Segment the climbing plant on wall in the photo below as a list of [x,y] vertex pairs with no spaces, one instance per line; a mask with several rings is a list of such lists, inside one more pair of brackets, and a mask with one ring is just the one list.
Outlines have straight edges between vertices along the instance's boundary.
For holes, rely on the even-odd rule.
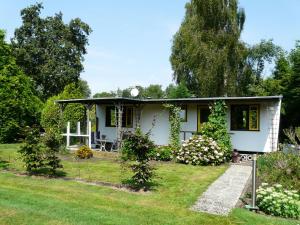
[[173,149],[174,150],[178,150],[180,147],[180,130],[181,126],[180,122],[180,112],[181,108],[175,105],[171,104],[166,104],[165,107],[169,109],[169,116],[170,128],[170,132],[169,143]]

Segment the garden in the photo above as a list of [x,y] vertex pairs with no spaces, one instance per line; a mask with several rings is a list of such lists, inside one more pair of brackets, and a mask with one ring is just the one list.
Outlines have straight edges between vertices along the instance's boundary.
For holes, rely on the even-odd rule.
[[[226,123],[224,119],[226,105],[221,100],[212,105],[209,120],[203,127],[199,134],[189,139],[180,148],[178,134],[180,127],[179,108],[172,105],[165,106],[170,109],[170,146],[155,146],[149,139],[149,133],[143,134],[139,129],[125,140],[120,153],[110,152],[96,152],[83,145],[80,149],[75,152],[65,151],[61,144],[61,138],[55,130],[48,128],[46,133],[42,137],[37,127],[27,128],[26,137],[23,144],[6,144],[0,145],[0,195],[0,224],[96,224],[246,224],[297,224],[297,220],[266,216],[268,214],[290,218],[297,218],[296,200],[290,204],[294,212],[288,214],[274,213],[271,207],[266,205],[265,215],[259,215],[242,208],[236,208],[226,217],[206,214],[189,210],[197,199],[215,179],[222,175],[229,166],[227,162],[230,158],[230,139],[226,131]],[[276,189],[293,198],[298,194],[293,191],[286,192],[277,184]],[[258,191],[258,200],[268,196],[269,190],[263,192],[264,185]],[[263,179],[272,185],[272,180]]]

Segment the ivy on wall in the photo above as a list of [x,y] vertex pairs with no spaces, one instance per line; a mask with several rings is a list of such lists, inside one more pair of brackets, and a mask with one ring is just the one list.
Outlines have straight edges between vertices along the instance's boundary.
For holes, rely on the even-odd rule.
[[170,128],[170,132],[169,143],[173,150],[178,150],[180,147],[180,137],[181,123],[180,114],[181,108],[175,105],[171,104],[167,104],[163,105],[168,109],[169,109],[169,116]]

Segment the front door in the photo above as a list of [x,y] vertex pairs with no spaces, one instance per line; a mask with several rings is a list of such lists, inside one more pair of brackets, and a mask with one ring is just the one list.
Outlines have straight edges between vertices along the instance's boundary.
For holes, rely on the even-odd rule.
[[207,106],[198,106],[197,109],[197,131],[200,131],[200,129],[204,122],[208,122],[208,117],[210,113],[209,107]]

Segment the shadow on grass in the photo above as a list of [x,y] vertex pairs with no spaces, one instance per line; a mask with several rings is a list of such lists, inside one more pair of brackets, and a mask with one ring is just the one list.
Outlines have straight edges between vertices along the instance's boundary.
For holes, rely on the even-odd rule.
[[52,177],[55,178],[60,177],[64,177],[68,174],[65,171],[59,170],[54,171],[49,168],[38,168],[40,169],[36,169],[29,172],[29,175],[42,176]]
[[155,181],[145,182],[147,183],[141,184],[137,184],[132,178],[122,179],[122,185],[126,186],[126,188],[130,189],[130,190],[138,192],[141,191],[147,192],[148,191],[155,191],[159,185],[159,183]]
[[9,161],[1,160],[0,158],[0,169],[8,169],[9,163]]

